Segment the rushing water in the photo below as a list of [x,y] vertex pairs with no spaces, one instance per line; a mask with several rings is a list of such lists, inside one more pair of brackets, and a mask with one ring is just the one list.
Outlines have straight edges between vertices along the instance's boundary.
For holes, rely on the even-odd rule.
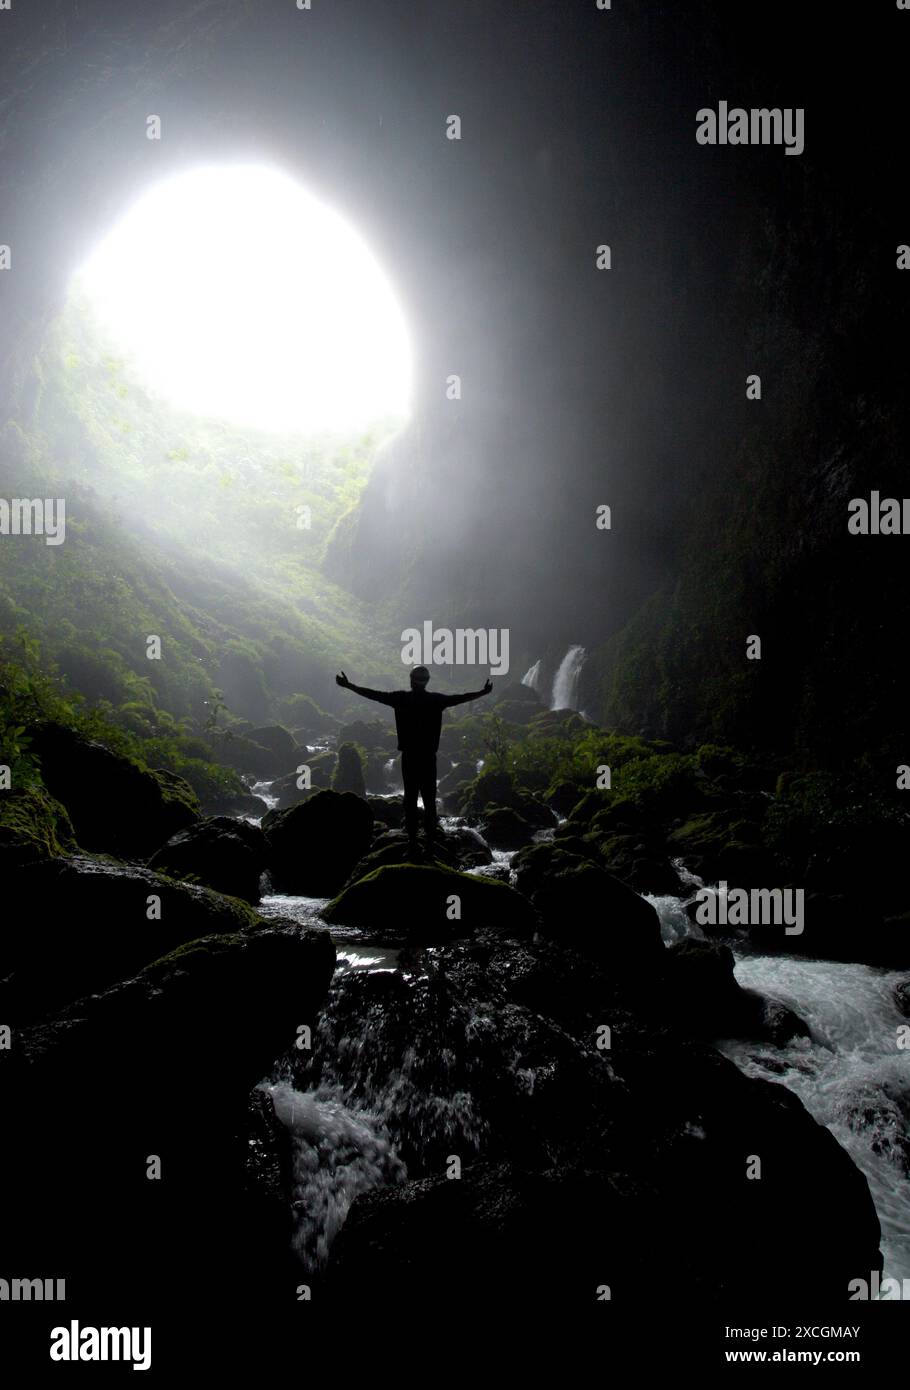
[[578,687],[580,674],[586,655],[586,649],[579,645],[571,645],[557,669],[553,684],[551,702],[551,709],[576,709],[578,701]]
[[[720,1049],[748,1075],[785,1084],[798,1095],[814,1118],[829,1128],[867,1178],[882,1228],[883,1278],[910,1277],[910,1053],[898,1048],[899,1027],[905,1022],[894,1001],[894,987],[907,974],[864,966],[790,957],[736,956],[735,974],[740,985],[787,1005],[811,1027],[811,1038],[797,1038],[783,1046],[737,1039],[720,1042]],[[660,917],[663,940],[668,944],[701,931],[688,920],[683,898],[650,897]],[[683,872],[693,888],[702,882]]]
[[721,1049],[749,1075],[780,1081],[797,1093],[813,1117],[827,1126],[865,1174],[881,1221],[884,1277],[910,1278],[910,1053],[897,1047],[899,1025],[905,1023],[894,1002],[893,989],[905,975],[861,965],[761,956],[738,959],[735,974],[741,985],[778,1000],[799,1013],[812,1029],[812,1039],[797,1039],[783,1047],[732,1041]]
[[[737,956],[735,969],[739,984],[785,1004],[808,1023],[812,1034],[779,1047],[765,1042],[727,1040],[718,1045],[747,1075],[777,1081],[795,1091],[815,1119],[829,1128],[866,1176],[881,1224],[885,1277],[910,1279],[910,1054],[897,1046],[902,1019],[894,1000],[894,986],[907,975],[865,966],[787,957]],[[369,1093],[367,1103],[353,1101],[341,1058],[336,1072],[330,1068],[315,1091],[297,1092],[277,1071],[269,1085],[276,1113],[294,1137],[296,1249],[308,1267],[319,1270],[355,1196],[369,1188],[405,1180],[407,1173],[389,1137],[388,1120],[402,1104],[425,1108],[428,1129],[470,1128],[470,1096],[446,1102],[420,1094],[416,1053],[384,1089]],[[356,930],[333,931],[339,970],[395,971],[401,952],[364,942]],[[264,916],[287,916],[304,924],[321,925],[326,899],[269,894],[259,907]],[[684,897],[648,897],[659,914],[663,939],[669,945],[687,935],[703,935],[687,916]],[[472,872],[507,874],[513,854],[493,850],[493,863]],[[370,1047],[367,1024],[363,1038],[347,1038],[348,1064]],[[676,860],[677,873],[692,890],[702,883]],[[323,1013],[331,1015],[331,999]]]

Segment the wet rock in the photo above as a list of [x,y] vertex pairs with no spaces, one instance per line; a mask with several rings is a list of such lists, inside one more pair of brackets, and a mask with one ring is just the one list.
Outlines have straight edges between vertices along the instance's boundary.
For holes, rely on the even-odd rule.
[[269,849],[269,869],[276,889],[282,892],[320,896],[329,896],[338,892],[357,862],[369,851],[373,828],[373,812],[367,801],[353,794],[324,789],[291,809],[271,811],[262,823]]
[[894,993],[895,1002],[900,1012],[906,1017],[910,1018],[910,980],[901,982],[895,986]]
[[693,1037],[716,1038],[732,1037],[761,1038],[780,1046],[797,1037],[811,1036],[808,1025],[784,1005],[741,987],[735,979],[733,953],[727,946],[689,937],[667,948],[663,978],[664,1002],[667,1017]]
[[267,843],[261,829],[246,822],[226,817],[212,817],[201,821],[172,837],[149,861],[149,868],[175,878],[199,882],[219,892],[256,904],[260,898],[260,878],[267,865]]
[[[364,1287],[396,1306],[418,1306],[427,1292],[453,1306],[510,1301],[527,1306],[529,1269],[549,1308],[556,1303],[575,1308],[594,1302],[605,1285],[613,1301],[634,1306],[655,1248],[660,1248],[662,1270],[679,1296],[701,1307],[744,1298],[760,1299],[780,1276],[780,1251],[799,1233],[800,1247],[813,1252],[814,1292],[837,1307],[845,1303],[848,1281],[881,1267],[878,1223],[865,1179],[827,1129],[815,1123],[792,1093],[774,1083],[751,1080],[712,1050],[691,1046],[613,1053],[613,1083],[589,1097],[585,1114],[599,1142],[598,1158],[583,1150],[575,1161],[565,1149],[554,1163],[467,1156],[460,1181],[449,1181],[444,1164],[401,1185],[358,1196],[333,1250],[324,1294],[342,1306]],[[745,1180],[749,1155],[762,1159],[762,1181]],[[544,1122],[543,1134],[558,1123],[555,1113]]]
[[[16,1031],[15,1049],[0,1056],[5,1101],[29,1129],[29,1145],[2,1146],[0,1176],[4,1190],[17,1192],[16,1209],[4,1213],[4,1246],[16,1268],[55,1267],[62,1250],[79,1251],[78,1286],[82,1295],[116,1300],[127,1277],[130,1297],[152,1306],[177,1248],[186,1267],[234,1278],[266,1256],[262,1223],[270,1218],[258,1193],[250,1195],[245,1179],[250,1153],[246,1104],[250,1088],[271,1071],[275,1059],[294,1047],[300,1025],[314,1026],[334,969],[335,953],[328,933],[277,920],[235,933],[204,937],[162,957],[130,979],[82,999],[39,1026]],[[58,1201],[62,1136],[66,1136],[67,1179],[79,1200]],[[282,1216],[274,1209],[264,1232],[274,1237]]]
[[[439,865],[397,865],[382,866],[345,889],[326,909],[324,916],[329,924],[358,927],[388,941],[441,942],[468,935],[486,927],[524,936],[534,934],[536,918],[527,900],[507,886],[485,878],[463,874]],[[453,897],[459,900],[460,917],[451,917]]]

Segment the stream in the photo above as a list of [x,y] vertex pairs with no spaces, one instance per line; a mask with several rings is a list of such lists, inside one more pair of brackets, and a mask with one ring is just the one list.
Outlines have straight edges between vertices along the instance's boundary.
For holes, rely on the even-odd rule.
[[[856,964],[736,953],[735,975],[741,985],[787,1005],[808,1023],[812,1035],[780,1046],[753,1040],[718,1040],[717,1047],[747,1075],[784,1084],[796,1093],[814,1118],[829,1128],[867,1178],[882,1228],[883,1278],[910,1279],[910,1053],[897,1047],[898,1029],[906,1023],[895,1004],[893,989],[907,974]],[[355,1197],[369,1188],[403,1180],[407,1173],[388,1135],[388,1119],[406,1107],[430,1133],[471,1133],[471,1096],[429,1099],[409,1073],[419,1058],[405,1058],[400,1074],[369,1092],[368,1104],[353,1101],[346,1083],[353,1062],[362,1079],[370,1042],[368,1021],[359,1037],[346,1036],[333,1072],[331,1062],[314,1091],[298,1092],[278,1070],[262,1086],[271,1092],[277,1116],[294,1135],[295,1248],[307,1268],[320,1269]],[[361,941],[356,930],[332,932],[338,956],[336,979],[350,970],[395,971],[400,951]],[[326,900],[268,893],[259,908],[264,916],[284,916],[319,927]],[[702,935],[685,914],[686,897],[647,897],[658,913],[667,945],[689,934]],[[329,995],[319,1027],[331,1038],[334,994]],[[513,855],[495,850],[493,864],[472,872],[502,871]],[[694,889],[701,882],[677,864],[684,882]],[[268,782],[253,789],[268,802]]]

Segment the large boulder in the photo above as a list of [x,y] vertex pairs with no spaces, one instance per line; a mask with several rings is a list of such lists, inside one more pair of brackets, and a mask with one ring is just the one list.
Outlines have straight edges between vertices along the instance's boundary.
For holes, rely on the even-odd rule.
[[[335,952],[328,932],[278,920],[191,942],[157,960],[130,979],[79,1001],[36,1027],[15,1030],[12,1050],[0,1054],[4,1100],[16,1117],[19,1139],[0,1151],[0,1184],[17,1199],[4,1213],[4,1247],[16,1270],[57,1269],[91,1302],[110,1307],[128,1288],[130,1298],[151,1306],[172,1272],[175,1249],[189,1268],[216,1270],[230,1282],[244,1277],[243,1270],[281,1261],[281,1237],[266,1251],[262,1204],[250,1200],[245,1179],[250,1153],[246,1122],[249,1092],[297,1042],[301,1025],[315,1026],[334,970]],[[66,1134],[67,1175],[80,1200],[58,1202],[62,1136]]]
[[511,868],[515,875],[515,888],[530,897],[545,879],[565,870],[594,862],[594,849],[580,839],[555,839],[536,842],[528,846],[515,855],[511,862]]
[[658,916],[654,908],[615,877],[590,864],[582,864],[546,877],[533,893],[532,900],[541,917],[541,934],[612,967],[629,967],[660,964],[664,953]]
[[400,864],[434,862],[448,868],[465,869],[488,865],[494,861],[492,853],[479,834],[466,826],[447,831],[440,825],[430,857],[423,846],[413,843],[403,830],[390,829],[379,835],[372,842],[369,853],[361,859],[351,872],[345,886],[350,886],[376,869],[391,864]]
[[812,1036],[808,1024],[789,1009],[739,985],[734,974],[735,961],[732,951],[719,943],[687,937],[670,946],[665,953],[663,978],[661,983],[662,1005],[666,1018],[693,1036],[709,1038],[744,1037],[762,1039],[781,1047],[795,1038]]
[[509,807],[489,806],[483,811],[482,830],[484,838],[494,847],[506,850],[517,849],[528,845],[532,842],[537,831],[536,827],[527,820],[518,812]]
[[[526,899],[507,886],[489,879],[465,874],[437,865],[395,865],[382,866],[349,886],[327,906],[323,918],[332,925],[356,927],[385,940],[429,944],[469,935],[483,928],[494,928],[516,936],[532,935],[536,926],[535,914]],[[458,917],[452,917],[452,899],[458,899]]]
[[[367,975],[354,971],[338,980],[333,1003],[333,1036],[345,1042],[342,1075],[349,1102],[379,1107],[395,1150],[407,1165],[409,1181],[358,1196],[335,1244],[321,1296],[346,1307],[356,1288],[382,1289],[396,1306],[422,1293],[477,1305],[509,1293],[526,1308],[529,1269],[549,1308],[554,1298],[576,1308],[596,1301],[598,1286],[607,1284],[617,1305],[634,1308],[658,1247],[672,1287],[697,1304],[763,1297],[779,1272],[782,1249],[813,1262],[815,1294],[846,1308],[849,1281],[880,1267],[879,1228],[866,1181],[829,1131],[814,1121],[791,1092],[773,1083],[751,1080],[712,1047],[687,1038],[685,1024],[668,1030],[656,993],[653,1019],[625,1009],[610,988],[611,972],[546,945],[485,934],[434,949],[431,970]],[[314,1082],[321,1064],[316,1056],[299,1064],[298,1090]],[[761,1181],[749,1177],[753,1157],[761,1158]],[[453,1155],[462,1163],[459,1181],[450,1180]],[[605,1022],[613,1033],[607,1049],[600,1044]]]
[[267,750],[272,759],[263,772],[265,776],[281,773],[294,766],[301,751],[290,731],[282,725],[275,724],[251,729],[247,736],[251,742]]
[[228,817],[212,817],[200,821],[174,836],[152,856],[148,863],[148,868],[174,878],[199,882],[221,893],[256,904],[260,898],[260,878],[266,867],[268,856],[267,842],[261,829],[245,821]]
[[[679,1298],[700,1309],[763,1300],[779,1278],[781,1251],[791,1249],[794,1263],[812,1262],[812,1293],[821,1306],[847,1311],[849,1281],[881,1268],[879,1225],[866,1180],[828,1130],[814,1121],[795,1095],[777,1084],[747,1080],[731,1063],[686,1049],[673,1066],[670,1056],[637,1067],[629,1092],[616,1098],[617,1127],[624,1122],[635,1139],[627,1145],[614,1131],[605,1144],[599,1167],[559,1164],[537,1169],[520,1162],[468,1162],[455,1182],[444,1170],[357,1196],[333,1250],[325,1292],[328,1302],[343,1308],[364,1287],[380,1292],[386,1307],[465,1306],[527,1307],[529,1270],[548,1305],[573,1310],[596,1303],[601,1290],[614,1304],[634,1309],[652,1273],[653,1250],[660,1249],[662,1271]],[[761,1181],[745,1179],[750,1155],[762,1160]],[[671,1063],[658,1079],[655,1067]]]
[[373,812],[367,801],[351,793],[323,790],[288,810],[274,810],[265,817],[263,824],[269,851],[269,867],[274,885],[279,891],[312,896],[330,896],[339,890],[358,861],[369,850],[373,828]]
[[150,771],[63,725],[48,723],[36,726],[31,747],[41,760],[42,778],[51,796],[63,804],[69,814],[77,842],[85,850],[110,854],[119,858],[144,860],[172,835],[193,822],[199,815],[198,801],[188,784],[174,774]]
[[181,943],[215,932],[238,932],[259,920],[249,905],[199,886],[179,883],[144,868],[86,857],[46,859],[19,869],[5,887],[5,921],[0,943],[0,1013],[5,1018],[30,1019],[125,978]]

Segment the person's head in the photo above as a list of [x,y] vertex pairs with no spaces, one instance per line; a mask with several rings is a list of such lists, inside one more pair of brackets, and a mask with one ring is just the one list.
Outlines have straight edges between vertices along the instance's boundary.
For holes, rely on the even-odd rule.
[[422,666],[418,666],[410,672],[410,684],[412,690],[422,690],[426,688],[430,678],[430,674],[426,667]]

